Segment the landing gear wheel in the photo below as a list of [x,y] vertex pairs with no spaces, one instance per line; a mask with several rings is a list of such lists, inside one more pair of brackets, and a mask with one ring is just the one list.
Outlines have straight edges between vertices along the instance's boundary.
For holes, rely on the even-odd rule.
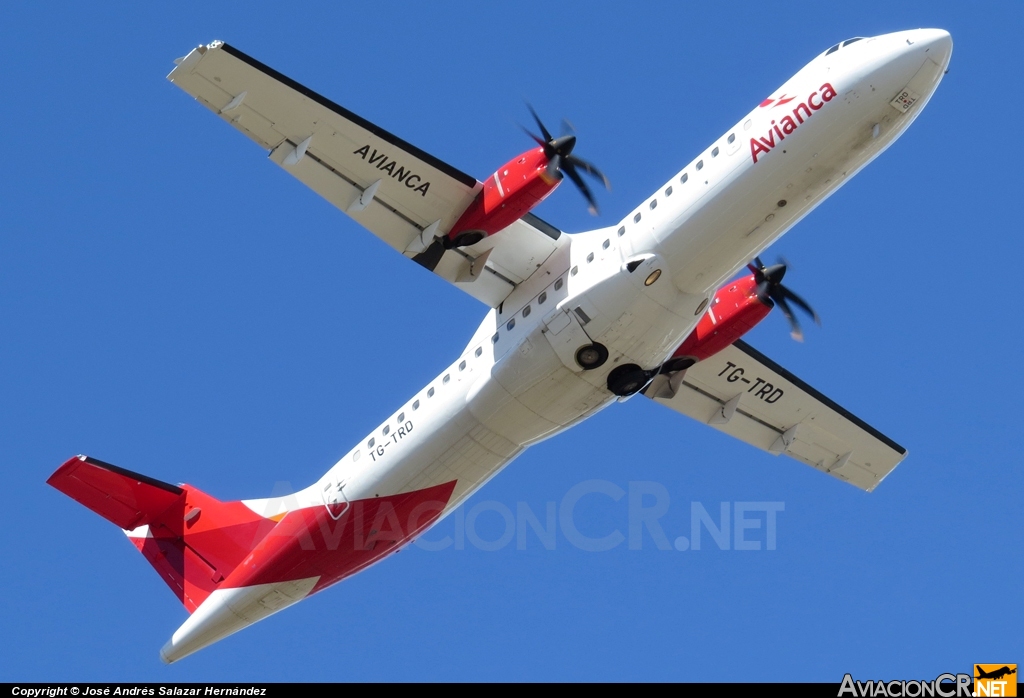
[[575,355],[576,362],[585,370],[593,370],[603,365],[607,360],[609,356],[609,352],[604,346],[599,343],[593,343],[579,348]]
[[475,244],[484,238],[484,233],[479,231],[467,231],[459,234],[455,240],[451,241],[451,247],[455,248],[471,246]]
[[687,369],[696,363],[696,360],[692,357],[679,357],[667,360],[660,369],[660,373],[667,374]]
[[632,395],[644,388],[650,380],[650,374],[639,366],[635,364],[624,364],[613,369],[610,373],[607,380],[607,386],[610,392],[621,397]]

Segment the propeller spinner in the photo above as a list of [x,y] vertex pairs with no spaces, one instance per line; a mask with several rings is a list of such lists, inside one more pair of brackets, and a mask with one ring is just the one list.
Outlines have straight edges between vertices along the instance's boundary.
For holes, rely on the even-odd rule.
[[755,257],[754,263],[748,265],[748,269],[753,272],[757,284],[756,293],[763,303],[778,305],[789,322],[791,327],[791,336],[798,341],[803,341],[803,332],[788,302],[792,301],[795,305],[812,317],[815,323],[820,326],[821,322],[820,318],[808,303],[781,283],[787,269],[786,261],[780,258],[777,264],[770,266],[765,266],[759,257]]

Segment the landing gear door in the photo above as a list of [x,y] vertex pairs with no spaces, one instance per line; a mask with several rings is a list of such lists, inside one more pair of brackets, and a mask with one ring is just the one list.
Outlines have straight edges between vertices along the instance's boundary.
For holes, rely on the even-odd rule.
[[574,372],[583,372],[583,367],[575,360],[576,352],[583,346],[591,344],[591,339],[584,330],[577,316],[567,308],[558,310],[545,320],[545,326],[542,332],[561,360],[564,365]]
[[345,482],[329,479],[322,487],[321,491],[323,500],[329,514],[333,520],[337,520],[341,518],[349,508],[350,504],[345,496],[344,492]]

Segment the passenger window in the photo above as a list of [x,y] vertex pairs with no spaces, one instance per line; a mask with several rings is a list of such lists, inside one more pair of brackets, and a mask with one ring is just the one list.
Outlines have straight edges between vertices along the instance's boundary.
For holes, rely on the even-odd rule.
[[538,304],[542,304],[546,301],[547,297],[547,296],[546,292],[543,292],[539,295],[538,300]]
[[604,249],[608,249],[610,245],[610,240],[607,239],[603,242],[602,247]]
[[390,427],[389,425],[385,425],[382,431],[382,434],[386,436],[389,432],[390,431]]
[[496,332],[491,338],[492,344],[496,344],[499,339],[499,333]]
[[475,351],[475,355],[476,357],[480,357],[482,354],[482,347],[478,347]]
[[703,161],[701,160],[696,164],[696,168],[697,170],[701,170],[703,167]]
[[435,389],[432,387],[428,390],[427,394],[428,398],[432,397],[435,393]]
[[523,309],[522,314],[524,318],[529,316],[532,312],[531,307],[528,305]]
[[641,220],[641,215],[642,214],[638,213],[634,216],[634,222],[637,223]]
[[728,137],[727,141],[731,144],[735,141],[735,133],[731,133]]
[[554,290],[559,290],[563,287],[564,283],[563,279],[559,278],[561,279],[556,280],[555,284],[554,285]]
[[578,271],[578,267],[576,266],[575,266],[571,269],[570,273],[572,277],[573,276],[577,275]]
[[508,331],[510,331],[514,328],[515,324],[515,318],[511,318],[508,322],[506,326]]
[[405,413],[403,412],[404,413],[400,413],[397,419],[398,423],[404,423],[405,419]]
[[593,261],[594,257],[594,253],[592,252],[590,253],[589,253],[586,259],[587,263],[591,263]]
[[375,438],[370,438],[367,444],[367,449],[372,449],[375,444]]
[[415,400],[411,408],[415,411],[419,409],[420,404],[419,400]]
[[459,367],[459,371],[463,371],[466,367],[466,365],[467,365],[465,360],[464,360],[460,362]]
[[665,190],[665,195],[670,197],[673,192],[673,188],[674,187],[670,186]]
[[357,461],[359,460],[361,456],[361,452],[360,450],[356,450],[353,454],[352,459],[353,461]]
[[719,148],[717,147],[715,147],[712,152],[712,157],[717,157],[717,156],[719,153]]
[[624,235],[625,233],[625,226],[621,226],[618,230],[617,233],[620,237]]
[[649,206],[652,210],[656,208],[657,206],[657,201],[658,200],[654,199],[650,202]]
[[450,382],[450,374],[446,374],[443,378],[442,383],[446,384]]
[[688,175],[689,174],[685,173],[681,176],[680,181],[682,183],[686,183],[688,179]]

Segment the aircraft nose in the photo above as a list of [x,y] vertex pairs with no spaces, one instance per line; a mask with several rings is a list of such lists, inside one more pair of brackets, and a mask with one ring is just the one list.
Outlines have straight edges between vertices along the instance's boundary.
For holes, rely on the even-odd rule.
[[941,29],[920,29],[913,32],[910,38],[913,43],[913,47],[919,50],[924,49],[928,57],[944,69],[951,55],[953,43],[949,32]]

